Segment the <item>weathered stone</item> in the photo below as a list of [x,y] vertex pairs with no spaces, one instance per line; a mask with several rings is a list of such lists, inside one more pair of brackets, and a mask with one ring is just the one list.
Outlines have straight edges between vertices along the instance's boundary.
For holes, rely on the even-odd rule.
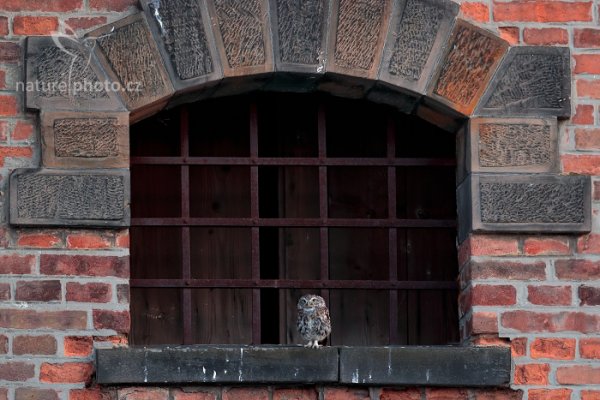
[[459,236],[464,239],[471,229],[476,232],[585,232],[591,230],[591,181],[589,176],[527,175],[509,175],[505,174],[483,175],[473,174],[461,184],[458,191],[459,203]]
[[570,94],[571,90],[570,55],[568,48],[552,47],[513,47],[501,65],[497,74],[481,102],[477,115],[522,115],[541,116],[545,115],[563,117],[570,117]]
[[155,38],[176,91],[191,91],[208,82],[220,79],[222,75],[221,67],[218,58],[212,30],[205,2],[199,2],[195,0],[171,0],[167,1],[153,0],[145,0],[140,2],[146,13],[149,24]]
[[86,35],[87,39],[94,42],[100,62],[105,68],[113,83],[118,84],[120,92],[125,100],[128,109],[132,111],[151,105],[157,101],[163,101],[174,93],[170,80],[161,61],[158,49],[143,14],[135,14],[93,31]]
[[42,113],[41,118],[43,153],[43,165],[47,167],[86,167],[91,168],[114,167],[128,168],[129,164],[129,139],[128,135],[129,123],[128,113],[54,113]]
[[49,170],[37,170],[17,169],[10,176],[10,222],[15,225],[94,226],[127,226],[129,221],[129,175],[127,171],[119,170],[112,171],[102,170],[71,171]]
[[420,93],[424,93],[433,68],[439,59],[449,34],[455,17],[458,12],[458,5],[454,2],[443,0],[427,0],[423,1],[411,0],[401,0],[395,7],[389,29],[384,52],[380,75],[380,79]]
[[27,107],[33,109],[46,108],[70,110],[74,109],[115,110],[124,109],[121,101],[116,94],[106,87],[106,78],[90,48],[72,38],[64,37],[27,37],[26,71],[27,81],[24,88]]
[[392,86],[383,82],[380,82],[371,88],[367,94],[367,99],[373,102],[383,104],[389,105],[406,114],[411,114],[414,110],[421,96],[419,94],[403,90],[397,87]]
[[379,67],[391,9],[391,2],[384,0],[366,0],[362,1],[348,0],[334,0],[332,8],[332,21],[328,47],[327,71],[362,77],[375,78]]
[[264,72],[273,71],[273,60],[268,22],[268,3],[264,0],[212,0],[207,3],[215,28],[217,47],[221,56],[225,76],[234,76],[247,75]]
[[551,172],[556,170],[559,163],[558,152],[557,124],[556,119],[471,119],[469,140],[471,156],[471,164],[466,166],[473,172]]
[[340,383],[346,385],[411,385],[467,387],[504,386],[509,385],[511,374],[511,364],[510,349],[499,347],[463,347],[441,346],[421,346],[395,347],[340,347]]
[[432,83],[431,93],[433,97],[449,105],[458,111],[466,115],[470,115],[478,103],[481,96],[507,49],[508,44],[489,32],[460,20],[456,24],[450,39],[447,52],[444,57],[437,78]]
[[263,383],[324,383],[338,382],[338,349],[333,347],[325,347],[316,351],[302,347],[236,346],[203,346],[202,345],[152,348],[97,349],[97,381],[101,384],[147,384],[168,382],[172,384],[215,383],[226,384]]
[[318,73],[325,72],[325,52],[327,4],[325,0],[307,0],[300,2],[293,0],[276,0],[271,3],[271,13],[273,29],[273,40],[275,51],[275,58],[278,69],[283,69],[287,71],[308,72]]

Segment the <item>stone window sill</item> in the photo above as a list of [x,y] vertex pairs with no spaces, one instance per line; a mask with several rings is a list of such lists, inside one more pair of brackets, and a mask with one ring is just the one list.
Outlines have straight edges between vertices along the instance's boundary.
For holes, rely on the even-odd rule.
[[510,349],[499,347],[417,346],[361,347],[325,347],[318,349],[306,349],[300,346],[257,346],[195,345],[188,346],[135,347],[97,350],[97,383],[104,385],[226,384],[307,384],[452,386],[457,387],[505,387],[510,383],[511,360]]

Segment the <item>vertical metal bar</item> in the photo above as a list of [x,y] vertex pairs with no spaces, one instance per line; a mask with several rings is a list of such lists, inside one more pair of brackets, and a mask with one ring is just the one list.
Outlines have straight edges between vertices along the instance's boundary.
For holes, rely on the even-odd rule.
[[[324,163],[327,156],[326,141],[326,114],[325,105],[321,103],[318,109],[318,155],[320,163],[319,170],[319,212],[321,220],[324,221],[328,218],[328,197],[327,168]],[[329,280],[329,229],[325,226],[320,226],[320,280]],[[321,292],[327,304],[330,304],[330,293],[329,289],[323,289]]]
[[[262,342],[261,337],[261,290],[257,288],[252,290],[252,343],[259,344]],[[260,280],[260,248],[259,227],[251,227],[251,275],[253,280]],[[258,134],[257,105],[253,101],[250,106],[250,155],[252,160],[258,159]],[[259,202],[258,165],[251,165],[251,217],[254,221],[258,221],[259,215]]]
[[[183,334],[184,344],[191,344],[193,340],[192,337],[192,289],[184,288],[182,294]],[[191,278],[191,273],[190,228],[185,222],[181,232],[182,244],[182,277],[185,281]],[[189,167],[187,164],[180,167],[181,191],[181,216],[186,221],[190,216]],[[185,106],[181,108],[180,119],[180,145],[181,155],[184,160],[189,156],[189,133],[188,108]]]
[[[389,344],[398,344],[398,290],[389,290]],[[390,228],[388,232],[389,238],[388,244],[389,266],[389,281],[398,281],[397,254],[397,228]],[[388,166],[388,218],[395,219],[397,215],[396,209],[397,205],[396,180],[396,168],[393,166]],[[396,154],[395,125],[392,115],[388,116],[387,131],[387,156],[390,161],[394,159]]]

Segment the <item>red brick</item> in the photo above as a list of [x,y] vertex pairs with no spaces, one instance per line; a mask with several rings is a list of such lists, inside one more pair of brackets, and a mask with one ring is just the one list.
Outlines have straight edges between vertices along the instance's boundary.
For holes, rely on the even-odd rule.
[[580,21],[592,21],[591,2],[573,2],[553,1],[549,2],[541,0],[536,1],[530,1],[494,2],[493,17],[495,21],[512,21],[535,22],[557,22]]
[[523,40],[525,44],[532,45],[547,45],[568,44],[569,40],[568,30],[561,28],[525,28],[523,34]]
[[528,286],[528,301],[533,304],[540,305],[570,305],[572,301],[572,294],[571,287],[567,286]]
[[93,371],[93,367],[91,363],[73,362],[75,363],[42,363],[40,367],[40,382],[47,383],[90,383]]
[[269,394],[267,389],[257,388],[231,388],[223,391],[222,396],[222,400],[269,400]]
[[580,299],[580,305],[585,305],[596,306],[600,305],[600,287],[580,286],[578,290],[578,295]]
[[521,365],[515,365],[515,373],[513,381],[516,385],[548,385],[548,377],[550,370],[550,364],[523,364]]
[[29,388],[17,388],[15,392],[15,400],[59,400],[59,396],[57,392],[51,389]]
[[425,392],[427,400],[466,400],[469,398],[467,390],[463,389],[436,388],[426,388]]
[[581,400],[600,400],[600,391],[586,390],[585,391],[581,391]]
[[118,234],[117,233],[116,240],[115,239],[117,248],[118,247],[125,248],[129,248],[130,246],[130,239],[129,232],[125,231]]
[[74,33],[81,30],[86,30],[104,25],[107,23],[107,18],[103,16],[99,16],[93,17],[76,17],[67,19],[65,22],[67,29]]
[[600,359],[600,338],[581,338],[579,345],[580,357],[588,359]]
[[118,394],[118,400],[169,400],[169,393],[167,389],[157,388],[144,388],[138,387],[136,388],[129,388],[119,389]]
[[381,392],[379,400],[421,400],[421,390],[417,388],[399,389],[388,389],[384,388]]
[[11,136],[11,139],[15,141],[21,141],[28,140],[32,139],[34,131],[34,125],[29,121],[18,120],[16,124]]
[[93,350],[93,342],[92,337],[86,336],[66,336],[64,339],[64,355],[68,357],[87,357],[91,355]]
[[555,267],[556,275],[559,279],[566,280],[597,280],[600,273],[600,261],[593,261],[578,259],[573,259],[571,260],[555,260]]
[[0,354],[7,354],[8,352],[8,337],[4,335],[0,335]]
[[90,0],[89,4],[91,9],[95,10],[104,11],[124,11],[128,9],[137,5],[137,0]]
[[505,40],[510,44],[513,45],[517,45],[520,41],[520,31],[518,27],[499,27],[498,29],[500,37]]
[[600,48],[600,29],[588,28],[584,28],[580,29],[574,29],[574,46],[577,48]]
[[40,248],[49,248],[60,247],[62,240],[57,234],[47,233],[39,233],[24,233],[19,235],[17,242],[17,246],[21,247]]
[[31,158],[33,153],[31,147],[4,147],[0,149],[0,167],[3,166],[6,158],[11,158],[16,157],[23,158]]
[[97,310],[93,310],[93,320],[95,329],[110,329],[114,330],[119,333],[128,333],[130,328],[130,315],[128,311],[117,311]]
[[189,390],[175,389],[171,389],[171,395],[174,400],[217,400],[217,394],[210,392],[205,391]]
[[84,233],[82,234],[74,234],[68,235],[66,240],[68,248],[81,249],[97,249],[108,248],[112,246],[109,240],[101,235],[92,233]]
[[592,74],[596,74],[600,73],[600,55],[596,54],[578,54],[573,56],[576,62],[574,72],[578,74],[586,74],[584,73]]
[[[590,234],[582,236],[578,239],[577,244],[577,249],[578,253],[587,254],[600,254],[600,234]],[[600,137],[600,129],[598,133]]]
[[40,269],[42,274],[52,275],[89,276],[115,276],[125,278],[129,278],[129,270],[128,257],[104,256],[61,255],[47,254],[42,254],[40,262]]
[[0,10],[7,11],[14,11],[18,12],[25,11],[44,11],[55,12],[74,11],[82,8],[83,4],[83,0],[61,0],[57,1],[37,0],[3,0],[0,4]]
[[10,300],[11,294],[10,285],[7,283],[0,283],[0,301],[3,301]]
[[8,400],[8,389],[6,388],[0,388],[0,400]]
[[0,116],[13,116],[17,115],[18,111],[16,97],[9,95],[0,95]]
[[0,18],[0,36],[7,36],[9,33],[8,17],[2,16]]
[[502,256],[517,255],[519,254],[518,243],[517,239],[495,236],[489,236],[480,235],[471,237],[471,254],[474,256]]
[[528,400],[570,400],[572,391],[571,389],[529,389],[528,394]]
[[13,339],[13,353],[16,355],[23,355],[27,354],[38,355],[52,355],[56,354],[57,348],[57,343],[55,337],[50,335],[31,336],[29,335],[23,335],[17,336]]
[[91,389],[72,389],[69,394],[68,400],[116,400],[116,393],[114,389],[102,389],[95,388]]
[[112,295],[111,287],[110,284],[98,283],[88,283],[82,284],[75,282],[69,282],[66,286],[66,301],[103,303],[110,302]]
[[529,238],[524,241],[524,246],[523,250],[526,255],[565,255],[570,253],[569,241],[567,239],[557,238],[541,238],[536,237],[532,238]]
[[472,292],[473,300],[472,298],[473,305],[482,306],[489,306],[512,305],[516,303],[516,290],[514,286],[508,285],[479,285],[479,284],[473,287]]
[[306,389],[276,389],[273,394],[273,400],[318,400],[318,392],[314,389],[308,388]]
[[520,390],[502,389],[495,390],[487,389],[485,390],[481,390],[475,391],[475,395],[474,400],[521,400],[524,393]]
[[[8,139],[8,132],[9,128],[8,125],[8,121],[0,121],[0,142],[6,142]],[[0,88],[4,88],[4,71],[0,71]]]
[[50,35],[58,31],[58,17],[36,16],[24,16],[16,15],[13,20],[13,33],[16,35]]
[[128,340],[126,335],[114,335],[112,336],[94,336],[93,339],[94,342],[109,343],[110,343],[115,347],[120,347],[128,345]]
[[594,125],[594,106],[586,104],[580,104],[576,106],[576,112],[574,116],[573,116],[571,120],[574,124],[581,125]]
[[118,285],[117,286],[117,298],[119,303],[124,304],[129,304],[130,300],[130,289],[128,284],[120,284]]
[[540,313],[528,311],[519,310],[517,311],[511,311],[503,313],[501,317],[501,323],[503,327],[513,329],[522,332],[530,333],[541,332],[567,332],[571,331],[583,333],[594,333],[600,330],[600,316],[577,312]]
[[575,139],[576,149],[581,150],[600,150],[600,129],[575,129]]
[[31,310],[9,309],[0,309],[0,328],[27,329],[56,329],[60,330],[73,329],[86,329],[87,325],[87,313],[84,311],[43,311]]
[[[21,48],[18,43],[3,41],[5,42],[0,42],[0,62],[4,62],[15,63],[20,61],[21,53]],[[3,98],[0,103],[3,103],[6,99]]]
[[465,2],[460,4],[460,8],[461,14],[468,19],[479,22],[489,22],[489,8],[487,4],[478,2]]
[[562,360],[574,360],[576,343],[575,339],[559,338],[537,338],[532,341],[530,352],[531,357],[536,359],[543,358]]
[[470,324],[470,330],[472,334],[494,334],[498,333],[498,329],[497,314],[492,312],[474,312],[471,317]]
[[11,381],[25,381],[34,377],[35,375],[35,365],[23,362],[11,361],[9,362],[0,363],[0,380]]
[[570,385],[600,384],[600,367],[596,367],[588,365],[575,365],[571,366],[558,367],[556,374],[556,379],[559,384]]
[[508,280],[522,280],[526,281],[533,280],[546,280],[546,264],[543,262],[525,263],[500,261],[477,261],[471,263],[469,267],[470,277],[473,280],[495,279]]
[[593,80],[579,79],[576,81],[577,95],[579,97],[585,97],[595,99],[600,99],[600,80]]
[[527,346],[527,342],[528,342],[527,338],[522,337],[520,338],[515,338],[511,340],[511,351],[513,358],[521,357],[526,356]]
[[60,301],[62,296],[61,282],[57,280],[38,280],[36,281],[21,281],[17,282],[16,286],[15,299],[19,301],[39,301],[43,302],[54,301]]
[[593,199],[599,201],[600,199],[600,181],[596,181],[595,183],[594,181],[593,195]]

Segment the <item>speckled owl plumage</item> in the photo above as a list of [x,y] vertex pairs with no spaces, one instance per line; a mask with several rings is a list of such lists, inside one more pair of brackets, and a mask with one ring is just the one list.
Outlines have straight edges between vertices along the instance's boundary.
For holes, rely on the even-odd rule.
[[297,321],[297,329],[304,340],[309,341],[304,347],[317,348],[321,347],[318,342],[324,340],[331,332],[331,323],[328,309],[323,298],[320,296],[312,294],[307,294],[300,298],[297,305],[298,316]]

